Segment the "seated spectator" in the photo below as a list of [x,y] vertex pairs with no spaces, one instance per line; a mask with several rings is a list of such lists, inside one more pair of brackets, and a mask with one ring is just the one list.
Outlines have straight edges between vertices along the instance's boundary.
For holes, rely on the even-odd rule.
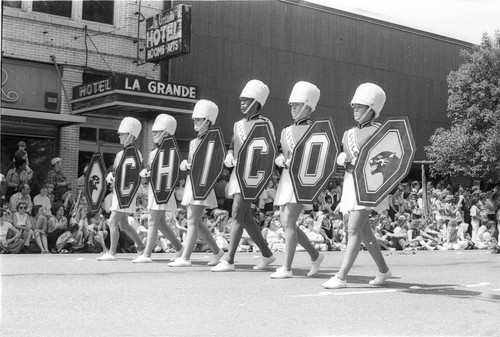
[[322,235],[313,231],[314,225],[315,220],[309,217],[304,219],[303,226],[300,227],[302,230],[308,237],[310,241],[314,246],[317,250],[325,251],[329,249],[328,248]]
[[109,231],[106,220],[102,214],[98,213],[88,213],[89,225],[89,230],[91,238],[94,231],[93,240],[88,240],[89,244],[88,251],[94,253],[107,252],[108,250],[107,246],[105,242],[107,237],[108,237]]
[[52,215],[52,202],[49,196],[50,195],[52,194],[54,187],[51,183],[46,183],[41,189],[39,194],[34,197],[33,201],[33,205],[40,205],[45,216],[50,218]]
[[187,221],[185,217],[186,217],[186,210],[182,208],[178,208],[176,211],[175,216],[175,228],[176,228],[175,232],[177,236],[177,237],[181,239],[180,241],[182,242],[185,240],[187,233]]
[[323,210],[324,213],[332,213],[335,208],[333,203],[333,199],[331,195],[327,194],[325,197],[324,201],[321,206],[320,204],[320,209]]
[[6,177],[2,174],[0,172],[0,200],[6,200],[7,188],[7,182]]
[[212,225],[212,231],[215,241],[220,249],[228,252],[229,246],[230,233],[228,225],[229,217],[229,213],[224,210],[216,209],[213,213],[213,220],[211,221]]
[[[464,249],[468,246],[468,242],[464,241],[460,241],[458,235],[458,224],[456,219],[453,219],[448,222],[447,229],[446,239],[442,249],[445,250],[460,250]],[[438,249],[440,249],[439,246]]]
[[20,231],[13,226],[10,222],[4,218],[6,210],[0,209],[1,214],[0,219],[0,254],[8,253],[12,253],[16,254],[20,252],[24,245],[24,240],[22,239],[22,235]]
[[406,247],[407,243],[407,221],[406,216],[400,215],[395,223],[395,227],[387,231],[387,227],[383,228],[386,230],[382,230],[383,235],[386,235],[388,242],[388,246],[397,250],[402,250]]
[[10,169],[7,173],[6,179],[7,183],[7,189],[6,198],[8,199],[20,189],[21,185],[26,184],[30,184],[33,177],[33,171],[28,168],[26,160],[21,159],[21,160],[15,162],[15,168]]
[[33,205],[30,194],[29,194],[31,190],[30,186],[27,184],[22,184],[20,187],[20,191],[11,196],[10,201],[10,206],[12,213],[16,212],[17,208],[17,206],[21,203],[27,204],[27,208],[26,213],[31,213]]
[[265,227],[262,231],[262,234],[268,246],[272,252],[280,251],[284,251],[285,246],[284,245],[285,241],[284,232],[282,228],[281,224],[278,219],[279,219],[279,211],[277,218],[273,213],[273,216],[266,218],[265,223]]
[[460,242],[461,241],[467,242],[468,246],[463,249],[474,249],[476,248],[471,236],[468,232],[468,230],[469,224],[465,223],[461,223],[458,227],[458,232],[457,234]]
[[481,225],[478,231],[476,247],[479,249],[491,249],[492,239],[493,238],[491,231],[495,229],[496,225],[496,221],[487,221],[486,224]]
[[74,247],[78,245],[82,238],[81,237],[82,234],[79,230],[78,223],[73,223],[72,225],[68,226],[67,230],[60,235],[57,239],[56,244],[56,249],[58,253],[68,253],[72,251]]
[[47,183],[53,184],[54,188],[54,202],[60,202],[67,203],[68,194],[71,190],[71,185],[62,171],[61,164],[62,159],[60,157],[56,157],[51,160],[52,169],[48,172],[47,177]]
[[11,210],[10,209],[10,204],[9,200],[3,200],[2,204],[2,208],[4,212],[4,218],[7,222],[12,223],[13,221],[13,214]]
[[26,210],[27,210],[27,205],[22,202],[17,205],[17,209],[13,216],[13,226],[21,232],[21,235],[24,241],[24,246],[21,250],[21,252],[29,252],[29,248],[30,244],[34,237],[33,228],[30,217]]
[[48,242],[48,246],[51,252],[57,253],[56,243],[59,236],[67,230],[68,224],[67,219],[64,214],[65,210],[63,204],[59,203],[52,208],[53,216],[49,219],[48,224],[47,236]]
[[422,229],[424,223],[420,219],[416,219],[408,223],[408,230],[407,234],[408,238],[408,244],[411,249],[421,249],[432,250],[436,249],[437,245],[437,241],[432,236],[428,234]]
[[46,216],[41,205],[35,205],[33,208],[33,215],[31,218],[31,222],[33,226],[33,231],[34,239],[42,254],[47,254],[49,253],[47,237],[47,226],[48,221]]
[[[389,242],[387,238],[387,236],[382,233],[382,227],[377,227],[377,222],[371,220],[370,224],[375,237],[376,238],[378,243],[382,250],[395,250],[395,249],[389,246]],[[383,226],[391,223],[386,219],[382,221],[385,222]]]

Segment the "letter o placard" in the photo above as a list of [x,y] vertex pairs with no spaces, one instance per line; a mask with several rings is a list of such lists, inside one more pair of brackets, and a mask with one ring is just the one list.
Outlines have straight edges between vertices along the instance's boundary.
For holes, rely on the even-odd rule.
[[277,150],[276,142],[273,135],[270,125],[266,123],[256,123],[250,131],[239,152],[236,165],[236,174],[241,191],[243,199],[249,201],[255,200],[262,192],[272,175],[274,168],[274,160],[276,156]]
[[298,202],[305,203],[311,203],[324,188],[329,181],[335,170],[336,161],[339,151],[339,143],[330,119],[318,120],[313,123],[298,142],[294,150],[290,167],[290,174],[295,195]]
[[115,174],[115,192],[117,195],[120,208],[128,208],[135,196],[140,184],[140,178],[139,174],[142,167],[142,164],[139,153],[134,144],[126,147],[123,151],[123,154],[117,167]]
[[150,182],[153,192],[157,204],[164,204],[168,202],[175,188],[175,186],[179,177],[180,153],[177,143],[174,137],[170,136],[163,139],[162,143],[161,143],[151,164],[151,169]]

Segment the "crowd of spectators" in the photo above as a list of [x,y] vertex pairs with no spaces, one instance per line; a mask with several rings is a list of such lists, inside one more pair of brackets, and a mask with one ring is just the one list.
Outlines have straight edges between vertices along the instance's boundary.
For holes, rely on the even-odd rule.
[[[109,211],[112,189],[111,184],[100,211],[90,213],[85,197],[82,193],[83,179],[79,179],[74,191],[61,169],[61,157],[51,159],[52,170],[47,173],[47,179],[37,195],[32,194],[30,182],[33,172],[29,165],[26,150],[21,145],[13,161],[13,166],[2,179],[1,192],[2,204],[0,222],[0,253],[37,253],[104,252],[109,247],[108,226]],[[430,180],[423,189],[418,181],[402,183],[388,195],[389,208],[381,212],[372,211],[369,221],[382,250],[433,250],[488,249],[499,253],[498,238],[498,227],[500,220],[500,188],[498,184],[481,190],[477,186],[465,188],[440,181],[435,186]],[[307,204],[297,223],[318,250],[344,250],[348,239],[346,233],[347,215],[339,213],[339,205],[342,192],[342,182],[331,181],[312,204]],[[264,238],[272,251],[283,251],[285,239],[278,208],[273,205],[279,175],[275,175],[253,205],[254,219],[260,224]],[[227,194],[226,188],[229,173],[226,169],[215,187],[219,208],[207,210],[201,220],[207,223],[218,246],[227,252],[229,245],[232,218],[231,214],[232,200]],[[143,180],[138,192],[136,212],[128,217],[129,222],[145,242],[147,235],[148,218],[147,201],[147,180]],[[173,195],[178,203],[178,210],[166,214],[167,220],[181,242],[184,241],[187,230],[186,211],[180,204],[184,191],[185,179],[180,179]],[[124,233],[120,233],[118,252],[136,252],[135,243]],[[155,252],[175,252],[171,244],[159,231]],[[254,251],[258,249],[251,240],[248,234],[244,232],[238,249],[242,251]],[[210,249],[200,237],[194,251],[204,252]]]

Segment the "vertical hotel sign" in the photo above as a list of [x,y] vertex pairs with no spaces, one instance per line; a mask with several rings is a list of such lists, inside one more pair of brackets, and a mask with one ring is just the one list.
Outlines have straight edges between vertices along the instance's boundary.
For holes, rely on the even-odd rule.
[[191,24],[191,6],[187,5],[179,5],[152,17],[146,19],[146,62],[151,62],[155,63],[182,55],[190,52]]

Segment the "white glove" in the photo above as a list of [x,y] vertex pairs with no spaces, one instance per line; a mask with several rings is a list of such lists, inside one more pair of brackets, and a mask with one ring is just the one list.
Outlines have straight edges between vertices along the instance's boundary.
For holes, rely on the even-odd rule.
[[279,167],[285,167],[285,158],[283,154],[280,154],[275,160],[275,164]]
[[285,167],[290,168],[291,162],[291,157],[289,158],[285,161]]
[[115,177],[113,172],[109,172],[106,177],[106,179],[107,183],[112,184],[115,182]]
[[347,158],[347,156],[345,152],[341,152],[338,156],[337,159],[337,165],[341,166],[345,166],[346,156]]
[[139,174],[141,178],[149,178],[150,176],[150,171],[147,169],[143,169]]
[[187,160],[184,160],[180,163],[179,168],[182,171],[190,170],[191,166],[188,162]]
[[224,163],[225,166],[231,168],[229,167],[234,167],[236,163],[236,161],[232,153],[228,153],[225,158]]

